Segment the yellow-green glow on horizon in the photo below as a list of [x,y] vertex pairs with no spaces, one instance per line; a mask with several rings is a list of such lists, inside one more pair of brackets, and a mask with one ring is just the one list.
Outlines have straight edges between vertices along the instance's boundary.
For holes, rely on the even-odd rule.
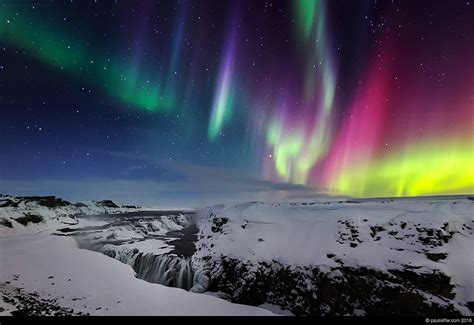
[[409,146],[406,150],[400,152],[375,161],[348,167],[339,174],[331,185],[332,189],[341,194],[359,197],[412,196],[446,194],[465,194],[474,193],[474,140],[458,139],[458,141],[444,141],[417,144]]

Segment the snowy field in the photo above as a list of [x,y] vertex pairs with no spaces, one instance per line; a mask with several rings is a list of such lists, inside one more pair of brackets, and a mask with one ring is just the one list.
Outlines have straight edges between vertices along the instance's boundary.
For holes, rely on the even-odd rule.
[[[0,305],[0,313],[8,314],[26,304],[40,306],[49,313],[105,315],[269,315],[273,313],[285,315],[372,315],[389,314],[420,315],[472,315],[474,306],[474,200],[464,196],[402,199],[333,200],[293,203],[271,203],[255,202],[226,206],[220,205],[182,214],[178,212],[163,213],[155,216],[141,208],[120,207],[111,202],[91,202],[75,205],[57,200],[28,199],[0,196],[0,290],[4,298]],[[163,286],[157,283],[179,286],[188,290]],[[192,226],[192,235],[181,237]]]
[[58,299],[60,305],[78,312],[88,313],[92,315],[268,315],[271,313],[255,307],[234,304],[210,296],[191,293],[182,290],[149,283],[134,277],[134,272],[129,266],[96,252],[78,249],[74,240],[68,237],[51,236],[49,231],[5,238],[0,239],[0,256],[1,264],[0,281],[2,286],[13,286],[29,293],[37,292],[42,297]]
[[[361,266],[368,266],[384,271],[410,264],[425,269],[438,269],[453,276],[461,299],[474,300],[474,238],[473,234],[474,202],[467,200],[454,201],[450,200],[399,201],[393,202],[387,200],[383,203],[379,202],[346,203],[332,202],[325,204],[278,204],[250,203],[236,206],[212,208],[210,212],[229,221],[223,226],[224,234],[211,231],[213,223],[207,223],[201,227],[206,234],[213,236],[212,254],[231,256],[246,260],[267,261],[277,260],[290,265],[316,265],[337,266],[335,259],[331,255],[342,258],[346,265]],[[449,241],[440,246],[424,244],[417,234],[426,232],[429,237],[430,230],[445,228],[442,235],[456,234]],[[448,255],[441,263],[427,258],[426,253]],[[209,255],[209,251],[203,250],[199,254]]]
[[[65,309],[92,315],[271,315],[272,313],[263,309],[231,303],[215,297],[187,292],[181,289],[167,287],[157,284],[152,284],[136,278],[132,269],[127,265],[99,253],[78,248],[74,238],[51,235],[58,226],[65,226],[61,221],[69,221],[70,217],[64,212],[64,208],[52,209],[37,206],[33,203],[28,203],[29,207],[28,212],[35,211],[46,217],[47,222],[24,226],[13,220],[14,228],[0,226],[0,290],[2,295],[13,297],[18,293],[17,288],[28,295],[37,294],[42,299],[54,300],[57,304]],[[0,208],[0,217],[20,217],[23,208]],[[0,302],[1,313],[6,316],[16,309],[14,305],[4,300]],[[96,225],[99,223],[81,219],[74,226],[85,226]]]
[[[197,244],[197,252],[193,257],[195,266],[199,265],[221,284],[216,287],[227,291],[236,301],[260,303],[252,297],[258,290],[269,290],[263,300],[278,301],[275,297],[291,292],[291,288],[274,291],[259,283],[284,272],[286,278],[298,278],[302,296],[318,292],[318,280],[310,273],[316,268],[332,281],[330,285],[347,282],[348,286],[353,285],[347,272],[367,269],[378,274],[367,287],[379,288],[380,282],[387,286],[399,286],[422,299],[429,305],[435,302],[440,306],[450,306],[464,315],[472,315],[474,306],[474,203],[471,197],[453,197],[435,197],[403,199],[339,200],[298,203],[271,203],[254,202],[231,206],[219,206],[200,212],[200,239]],[[229,282],[229,277],[245,277],[249,288],[240,290]],[[348,293],[348,299],[359,300],[356,293]],[[438,283],[444,283],[444,289],[437,288]],[[385,294],[381,292],[378,298],[383,299]],[[307,306],[315,302],[305,301]],[[241,269],[240,273],[230,270]]]

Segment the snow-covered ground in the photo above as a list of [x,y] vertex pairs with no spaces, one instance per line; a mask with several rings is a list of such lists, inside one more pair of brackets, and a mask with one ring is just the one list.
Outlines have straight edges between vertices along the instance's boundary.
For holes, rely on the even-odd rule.
[[[6,195],[0,195],[0,225],[5,226],[0,228],[0,235],[3,237],[11,235],[16,236],[20,234],[30,234],[49,229],[54,229],[62,227],[84,227],[88,225],[98,225],[97,221],[90,221],[86,219],[77,219],[76,216],[83,215],[110,214],[142,211],[146,211],[150,208],[116,206],[112,201],[101,201],[81,202],[73,204],[53,196],[49,197],[18,197]],[[38,222],[29,222],[25,225],[20,220],[26,216],[39,216],[42,220]]]
[[78,249],[74,240],[69,237],[52,236],[48,231],[25,236],[0,238],[0,257],[1,263],[0,282],[21,288],[28,293],[38,292],[41,297],[57,298],[61,307],[71,308],[76,312],[81,312],[93,315],[270,315],[271,313],[255,307],[234,304],[211,296],[190,293],[183,290],[150,283],[135,278],[133,270],[127,265],[96,252]]
[[[221,205],[192,212],[169,211],[157,213],[136,207],[121,207],[110,201],[71,204],[55,198],[20,198],[1,196],[0,201],[0,292],[21,301],[24,294],[33,306],[35,299],[53,299],[44,302],[44,306],[59,304],[64,312],[116,315],[184,314],[263,315],[272,314],[295,315],[472,315],[474,307],[474,202],[472,197],[460,196],[401,199],[331,200],[300,203],[271,203],[253,202],[230,206]],[[15,309],[15,300],[3,300],[4,309]],[[178,286],[191,291],[165,287],[150,282]],[[261,308],[232,304],[225,300],[256,306]]]
[[[206,270],[211,278],[223,278],[222,283],[228,283],[229,276],[238,277],[249,276],[248,281],[253,281],[263,272],[268,272],[267,279],[274,269],[305,267],[305,272],[315,267],[332,278],[345,277],[341,270],[366,268],[389,276],[393,274],[411,276],[412,272],[421,277],[430,276],[436,272],[446,275],[453,286],[454,304],[463,314],[473,314],[465,305],[474,301],[474,202],[466,197],[448,198],[390,199],[351,201],[327,201],[303,203],[271,204],[256,202],[232,206],[218,206],[200,212],[200,239],[197,244],[197,252],[193,257],[194,265]],[[231,267],[234,273],[237,266],[242,266],[245,271],[240,275],[226,274],[225,263],[240,261]],[[235,300],[239,301],[238,293],[229,288]],[[420,294],[426,296],[429,292],[421,290]],[[408,280],[401,277],[398,282]],[[270,265],[267,269],[261,265]]]
[[[51,314],[65,313],[70,314],[111,315],[273,315],[265,309],[231,303],[213,296],[191,293],[181,289],[167,287],[137,279],[133,270],[130,266],[97,252],[81,249],[72,237],[52,235],[60,228],[66,227],[70,229],[107,225],[106,221],[76,217],[81,214],[137,212],[136,208],[101,207],[92,202],[88,206],[65,204],[51,200],[46,203],[36,198],[19,198],[3,196],[0,200],[0,217],[2,221],[0,228],[0,298],[0,315],[8,315],[16,310],[34,309],[34,314],[46,313]],[[167,246],[158,239],[137,242],[136,246],[145,251]],[[165,218],[162,225],[156,225],[158,234],[161,226],[166,226],[166,232],[177,227]],[[42,216],[42,220],[31,221],[20,218],[31,215]],[[116,236],[129,238],[130,232],[119,229]],[[157,253],[167,252],[167,248],[160,248]]]
[[[473,233],[474,203],[467,200],[456,202],[435,201],[415,202],[389,202],[382,204],[377,202],[355,203],[341,203],[302,205],[253,203],[211,210],[218,217],[227,218],[228,222],[221,227],[224,233],[212,231],[213,222],[206,223],[201,228],[206,235],[213,236],[212,254],[232,256],[242,259],[265,261],[277,260],[289,265],[321,265],[336,266],[336,262],[327,255],[333,254],[344,259],[346,265],[369,266],[382,270],[392,269],[410,263],[414,263],[425,268],[440,269],[450,274],[454,274],[463,287],[474,285],[474,238]],[[428,247],[419,241],[417,228],[433,229],[443,227],[444,222],[448,223],[444,234],[448,236],[450,231],[456,231],[457,235],[444,245],[428,250],[432,253],[447,253],[448,257],[443,263],[437,263],[427,258],[424,254]],[[474,286],[467,293],[469,299],[474,299]],[[210,254],[204,250],[199,254],[204,255]]]

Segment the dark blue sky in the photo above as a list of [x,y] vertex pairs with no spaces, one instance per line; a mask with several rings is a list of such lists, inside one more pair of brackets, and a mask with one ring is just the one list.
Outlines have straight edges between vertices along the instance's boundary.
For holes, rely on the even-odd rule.
[[[274,177],[274,167],[268,172],[267,161],[274,158],[268,151],[268,125],[282,96],[292,90],[292,99],[297,104],[304,101],[302,94],[312,50],[305,45],[300,28],[304,24],[292,1],[171,1],[29,1],[5,0],[0,5],[0,131],[2,151],[0,162],[0,192],[16,194],[53,194],[73,200],[113,198],[123,201],[178,205],[198,205],[230,200],[279,199],[317,193],[304,186],[285,183],[288,179]],[[377,33],[398,26],[400,21],[417,29],[430,23],[420,15],[454,17],[473,7],[463,1],[433,3],[429,1],[353,1],[324,1],[326,46],[338,68],[335,94],[339,107],[331,120],[335,130],[345,115],[345,107],[353,97],[355,87],[360,83],[360,74],[368,65],[367,55],[378,42]],[[453,28],[458,35],[465,28],[463,15]],[[328,64],[316,56],[314,66]],[[299,117],[302,112],[295,109],[294,116]]]

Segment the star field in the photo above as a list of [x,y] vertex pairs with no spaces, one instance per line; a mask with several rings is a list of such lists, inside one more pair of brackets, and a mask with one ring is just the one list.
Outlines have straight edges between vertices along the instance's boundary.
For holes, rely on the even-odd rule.
[[7,1],[0,3],[0,72],[1,142],[0,181],[141,180],[159,182],[191,182],[189,176],[174,168],[173,164],[187,164],[213,169],[226,168],[256,180],[301,185],[322,193],[357,196],[399,196],[472,193],[474,189],[474,48],[474,7],[470,1],[345,0],[251,1],[178,0],[174,1]]

